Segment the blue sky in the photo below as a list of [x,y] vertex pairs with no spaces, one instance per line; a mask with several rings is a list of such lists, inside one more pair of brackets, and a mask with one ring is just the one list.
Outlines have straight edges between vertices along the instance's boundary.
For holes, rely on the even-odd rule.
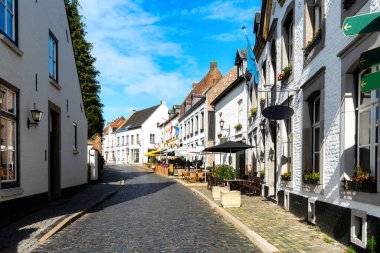
[[101,98],[104,108],[104,116],[107,122],[122,115],[128,117],[134,108],[138,110],[158,104],[161,100],[165,100],[170,108],[174,104],[180,104],[190,90],[193,82],[199,82],[207,72],[211,61],[217,61],[219,69],[224,76],[233,65],[236,49],[246,47],[246,41],[241,27],[246,26],[251,42],[253,41],[252,28],[254,13],[260,9],[261,0],[206,1],[194,0],[190,1],[160,0],[153,1],[135,0],[114,0],[110,1],[98,0],[80,0],[81,8],[80,12],[85,17],[84,21],[87,26],[87,40],[93,44],[93,56],[97,58],[96,67],[101,73],[98,79],[102,87]]

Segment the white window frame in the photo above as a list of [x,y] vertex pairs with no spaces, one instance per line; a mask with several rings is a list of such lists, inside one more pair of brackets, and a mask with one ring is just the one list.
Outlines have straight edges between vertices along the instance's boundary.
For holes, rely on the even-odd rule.
[[[4,17],[2,17],[4,21],[4,28],[1,28],[0,26],[0,29],[2,32],[4,34],[13,41],[15,41],[16,35],[15,36],[16,32],[15,25],[16,27],[15,12],[15,0],[11,0],[11,8],[8,4],[8,1],[4,0],[6,1],[0,1],[0,6],[1,4],[4,9]],[[10,24],[8,22],[8,17],[7,19],[8,14],[11,15],[11,22],[12,22],[10,30],[9,29]]]
[[[364,104],[360,104],[360,101],[363,94],[360,90],[360,85],[362,76],[366,70],[360,72],[358,80],[359,80],[357,101],[358,107],[356,108],[357,114],[357,127],[358,127],[356,144],[357,152],[356,162],[359,163],[360,159],[360,148],[369,147],[370,149],[370,175],[376,178],[376,171],[378,166],[377,165],[376,148],[378,148],[378,141],[376,138],[377,131],[376,126],[377,125],[372,123],[376,121],[376,110],[380,111],[379,110],[379,92],[376,90],[370,92],[370,101]],[[360,114],[370,109],[370,144],[360,145],[360,134],[361,129]],[[380,67],[375,67],[377,68],[373,68],[373,71],[378,71]]]
[[[367,245],[366,246],[367,240],[367,213],[364,211],[355,209],[351,209],[351,222],[350,237],[350,241],[355,244],[365,249]],[[361,226],[359,227],[356,226],[355,218],[361,219]],[[362,236],[362,238],[358,238],[356,235],[356,230],[360,230],[360,232]]]
[[150,144],[155,144],[155,134],[150,134]]
[[[49,61],[48,67],[49,71],[49,77],[55,80],[56,82],[58,79],[58,60],[57,62],[58,56],[58,41],[51,31],[50,33],[49,31],[48,49]],[[53,69],[51,69],[51,64],[53,67]]]
[[[4,86],[1,86],[1,92],[5,92],[4,93],[1,109],[1,119],[5,119],[5,125],[3,131],[5,131],[5,144],[1,143],[1,151],[6,153],[6,158],[10,157],[10,152],[13,152],[13,161],[12,168],[13,166],[14,179],[0,179],[0,184],[7,184],[8,183],[13,184],[18,182],[18,174],[19,170],[18,165],[18,138],[17,131],[18,127],[17,116],[17,93],[14,91]],[[8,97],[11,93],[13,97],[13,110],[9,112],[8,101]],[[8,136],[9,128],[8,130],[9,122],[13,123],[13,136]],[[10,168],[9,164],[7,161],[5,171],[8,176]],[[13,146],[9,146],[9,141],[10,137],[13,138]],[[2,164],[1,160],[2,156],[0,154],[0,165]],[[3,189],[4,185],[2,185]]]

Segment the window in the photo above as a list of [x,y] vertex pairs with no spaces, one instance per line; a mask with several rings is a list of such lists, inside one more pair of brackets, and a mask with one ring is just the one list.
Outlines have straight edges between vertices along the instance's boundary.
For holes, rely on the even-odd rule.
[[117,146],[121,145],[120,144],[120,137],[117,137]]
[[131,135],[131,145],[134,145],[134,135]]
[[[304,31],[304,43],[303,50],[305,58],[308,58],[309,55],[309,54],[314,55],[318,53],[322,49],[323,43],[319,43],[323,40],[322,36],[323,22],[324,17],[323,12],[323,4],[324,0],[305,0]],[[307,63],[311,60],[312,57],[309,57],[310,58]],[[314,50],[312,49],[317,48]]]
[[12,40],[15,41],[15,4],[14,0],[1,0],[0,3],[0,31]]
[[57,40],[51,32],[49,34],[49,40],[48,44],[49,48],[49,76],[56,81],[57,81],[58,77],[57,70],[57,44],[58,44]]
[[[356,119],[357,125],[356,155],[357,153],[356,161],[356,165],[358,165],[368,172],[370,172],[370,176],[375,177],[377,176],[376,172],[378,167],[377,161],[378,153],[378,132],[379,114],[379,110],[378,105],[380,92],[377,90],[370,92],[365,93],[361,93],[359,85],[358,86],[358,98],[356,112],[357,110],[357,115]],[[365,74],[367,74],[371,71],[366,71],[359,74],[359,84],[361,84],[361,77]]]
[[129,135],[126,135],[126,145],[129,145]]
[[125,136],[122,136],[121,143],[121,145],[124,145],[125,144],[124,140],[125,142],[124,137]]
[[17,144],[18,142],[17,125],[18,117],[16,109],[16,102],[17,94],[13,91],[3,86],[0,86],[1,91],[4,95],[2,100],[1,107],[1,150],[0,161],[1,165],[0,170],[0,175],[1,187],[5,188],[17,186],[19,177],[18,175],[17,152],[18,148]]
[[365,211],[358,210],[356,209],[352,209],[351,212],[351,222],[350,241],[353,243],[363,248],[366,248],[367,236],[367,215]]
[[238,101],[238,123],[241,124],[243,123],[243,103],[242,99]]
[[204,112],[201,112],[201,130],[205,129],[204,128],[204,122],[205,124],[204,120],[205,122],[204,117]]
[[155,144],[155,134],[150,134],[150,144]]
[[198,133],[199,123],[199,119],[198,115],[196,115],[195,120],[195,132]]
[[139,135],[138,133],[136,136],[136,143],[139,144],[140,144],[140,140]]
[[73,148],[76,152],[77,148],[77,124],[75,123],[73,123],[74,141],[73,146]]
[[124,155],[125,153],[124,148],[121,152],[121,160],[124,161]]
[[320,100],[320,96],[318,96],[313,102],[313,107],[312,128],[312,134],[313,138],[312,151],[312,157],[313,171],[315,172],[319,172],[319,167],[320,147]]
[[293,10],[291,10],[286,17],[283,24],[283,46],[284,52],[282,55],[282,66],[283,68],[294,65],[293,64],[293,50],[294,30]]

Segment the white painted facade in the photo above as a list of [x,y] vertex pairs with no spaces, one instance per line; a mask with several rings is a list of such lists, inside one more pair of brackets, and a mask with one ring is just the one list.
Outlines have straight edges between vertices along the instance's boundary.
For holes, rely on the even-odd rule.
[[[235,86],[230,89],[223,97],[214,104],[215,112],[215,136],[216,144],[220,144],[222,139],[240,142],[244,139],[247,140],[247,129],[248,125],[247,110],[248,106],[247,102],[248,98],[248,92],[245,77],[241,75],[229,86]],[[222,154],[222,156],[216,155],[216,164],[229,164],[229,154]],[[232,154],[231,166],[236,167],[236,156]],[[221,129],[220,122],[222,119],[224,123],[223,129]],[[239,130],[238,124],[241,125]],[[243,170],[246,168],[241,168],[239,169]]]
[[[282,22],[289,6],[293,5],[294,15],[294,50],[293,73],[284,90],[290,90],[290,104],[295,112],[292,118],[292,169],[292,180],[287,183],[281,182],[281,174],[287,170],[281,163],[281,158],[287,150],[283,143],[287,138],[285,121],[278,121],[276,136],[277,144],[275,166],[271,162],[270,153],[271,139],[268,133],[270,129],[267,119],[265,127],[266,136],[265,141],[265,151],[260,131],[256,132],[259,144],[258,154],[262,151],[265,155],[262,160],[258,160],[256,166],[265,169],[265,185],[270,188],[269,195],[275,194],[274,189],[283,190],[286,196],[292,193],[309,199],[313,201],[320,201],[358,211],[371,216],[380,217],[379,197],[380,193],[379,183],[377,185],[377,193],[370,193],[343,191],[343,171],[351,171],[350,177],[355,166],[352,157],[349,164],[346,152],[355,157],[355,152],[350,151],[355,144],[355,102],[349,93],[343,89],[350,80],[343,72],[344,67],[343,58],[352,58],[352,64],[358,60],[358,53],[354,58],[349,55],[356,50],[365,51],[379,45],[380,40],[378,34],[367,35],[363,40],[357,40],[357,36],[345,37],[342,31],[342,1],[325,0],[323,5],[325,17],[324,45],[321,49],[308,64],[304,66],[304,57],[302,49],[306,43],[305,35],[305,1],[288,1],[281,7],[277,1],[273,1],[272,12],[269,24],[273,22],[274,18],[278,18],[278,24],[273,36],[277,50],[276,59],[277,65],[276,74],[280,73],[282,66],[284,49],[282,32]],[[305,108],[307,90],[322,76],[324,76],[323,87],[324,91],[321,95],[322,121],[323,139],[321,143],[319,164],[320,168],[320,184],[316,186],[305,184],[303,180],[303,174],[306,169],[303,164],[303,160],[308,154],[306,150],[304,116],[307,112]],[[258,61],[261,77],[259,90],[269,89],[266,85],[277,85],[277,90],[281,90],[281,82],[276,80],[273,73],[271,54],[271,45],[269,40],[265,47]],[[380,10],[380,0],[370,0],[361,7],[359,11],[350,15],[362,14]],[[276,104],[287,104],[288,93],[284,92],[277,95]],[[250,131],[254,129],[261,129],[259,123],[264,119],[259,110],[257,119],[253,121]],[[264,79],[263,67],[265,63],[267,71]],[[377,171],[377,183],[379,180],[379,171]],[[265,95],[259,93],[258,97]]]
[[180,144],[183,147],[195,148],[196,147],[206,147],[206,132],[205,134],[207,112],[204,98],[201,99],[183,115],[179,118],[180,136]]
[[[87,120],[85,116],[80,88],[65,7],[64,1],[54,0],[52,1],[18,1],[16,25],[14,31],[16,35],[14,41],[0,33],[0,79],[1,86],[16,92],[16,111],[14,117],[16,124],[16,148],[15,171],[18,175],[13,187],[7,187],[4,178],[1,182],[1,189],[0,202],[42,193],[49,193],[50,197],[60,196],[60,190],[87,183],[86,145],[87,133]],[[60,158],[56,158],[59,182],[55,193],[49,192],[49,171],[51,155],[49,147],[49,131],[53,128],[48,126],[52,119],[50,113],[49,103],[54,104],[58,112],[59,143],[57,147]],[[57,40],[58,68],[56,82],[49,78],[48,47],[49,30]],[[27,128],[27,118],[31,119],[30,111],[34,108],[38,109],[44,112],[41,120],[38,125]],[[74,148],[74,123],[77,128],[77,147]],[[6,163],[3,158],[2,167]],[[2,112],[2,119],[6,113]]]
[[128,126],[129,119],[127,119],[126,123],[117,129],[113,130],[110,127],[108,134],[104,136],[103,148],[107,164],[141,164],[148,161],[148,157],[143,155],[148,152],[155,149],[155,144],[160,143],[160,130],[157,124],[168,118],[168,108],[165,102],[163,100],[161,103],[154,111],[141,125],[136,127],[132,126]]

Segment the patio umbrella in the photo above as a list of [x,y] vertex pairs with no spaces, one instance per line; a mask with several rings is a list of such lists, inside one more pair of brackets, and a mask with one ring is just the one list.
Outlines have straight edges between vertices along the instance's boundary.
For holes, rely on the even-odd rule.
[[229,141],[225,142],[225,143],[210,147],[203,150],[202,152],[213,152],[236,153],[243,150],[255,147],[244,143]]
[[244,143],[231,141],[229,141],[225,142],[225,143],[210,147],[203,150],[203,152],[207,152],[226,153],[230,153],[230,157],[231,157],[231,153],[236,153],[243,150],[255,147]]

